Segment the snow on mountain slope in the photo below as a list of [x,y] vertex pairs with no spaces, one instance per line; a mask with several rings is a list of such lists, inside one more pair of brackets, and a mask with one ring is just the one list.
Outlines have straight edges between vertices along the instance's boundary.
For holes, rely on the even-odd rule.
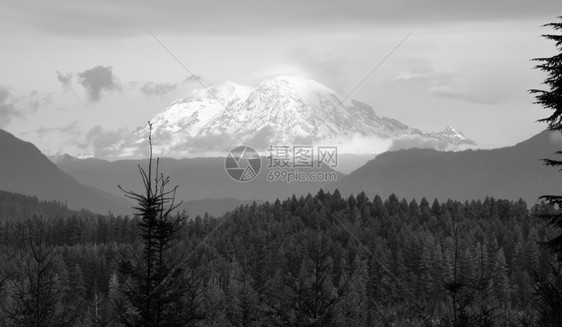
[[475,141],[466,138],[464,134],[458,131],[451,126],[449,126],[441,132],[435,133],[429,133],[428,135],[437,139],[443,140],[451,143],[456,145],[469,144],[476,145]]
[[[264,151],[271,145],[310,145],[327,144],[340,146],[340,152],[355,153],[379,153],[391,147],[393,140],[406,137],[437,141],[449,149],[463,148],[476,144],[450,126],[442,132],[425,134],[394,119],[378,116],[370,106],[344,97],[314,80],[293,76],[280,76],[261,81],[255,88],[228,82],[206,89],[195,90],[187,97],[177,100],[152,119],[154,154],[172,157],[190,157],[208,155],[222,155],[236,145],[245,144],[253,146],[259,151]],[[109,149],[116,158],[146,156],[147,147],[148,125],[138,129],[131,135]]]

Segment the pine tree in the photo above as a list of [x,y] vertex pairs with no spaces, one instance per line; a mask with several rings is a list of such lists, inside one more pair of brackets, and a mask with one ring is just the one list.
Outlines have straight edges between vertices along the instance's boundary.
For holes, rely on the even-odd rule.
[[80,300],[80,301],[84,300],[86,293],[86,286],[84,281],[82,269],[78,263],[69,271],[69,292],[73,299],[73,301]]
[[137,315],[134,309],[122,292],[118,274],[115,271],[110,277],[108,285],[108,296],[106,312],[101,319],[98,319],[98,325],[111,326],[124,326],[118,322],[121,321],[132,321],[131,318]]
[[[367,263],[358,256],[360,255],[356,255],[346,272],[340,277],[336,285],[341,289],[349,288],[349,293],[343,302],[341,300],[337,307],[338,317],[341,322],[340,325],[353,326],[363,326],[366,320],[367,302],[366,286],[368,281],[367,268]],[[349,278],[353,278],[351,283]]]
[[254,282],[249,270],[248,261],[240,262],[236,258],[232,264],[231,275],[229,279],[229,285],[227,297],[227,303],[226,314],[228,319],[233,326],[258,326],[264,324],[260,322],[260,301],[259,294],[254,290],[253,286]]
[[187,264],[188,258],[182,250],[179,237],[183,234],[181,230],[185,222],[185,217],[181,215],[174,215],[173,211],[180,205],[175,203],[175,195],[177,186],[168,191],[166,188],[170,180],[159,172],[159,159],[156,160],[156,168],[153,172],[152,161],[152,148],[151,137],[149,133],[150,156],[147,171],[138,166],[144,186],[144,193],[123,190],[127,196],[137,202],[137,215],[140,219],[139,224],[140,237],[143,243],[142,255],[132,254],[132,260],[123,259],[118,270],[125,276],[131,279],[126,283],[124,292],[127,298],[138,314],[132,321],[124,318],[123,323],[136,326],[185,326],[202,317],[193,309],[194,299],[190,296],[200,283],[193,283]]
[[31,252],[24,268],[22,280],[13,283],[13,295],[12,300],[5,309],[10,326],[51,327],[57,327],[72,326],[76,308],[62,302],[64,295],[64,287],[59,273],[63,264],[61,259],[56,257],[53,252],[54,248],[45,244],[43,223],[42,218],[34,229],[30,222],[29,233],[29,247]]
[[[559,210],[555,213],[543,214],[538,216],[545,219],[550,226],[557,230],[557,235],[543,244],[557,255],[558,265],[553,266],[553,271],[550,277],[541,278],[535,287],[539,302],[537,309],[539,318],[539,324],[543,326],[558,326],[562,325],[562,289],[562,277],[560,273],[560,265],[562,263],[562,214]],[[548,123],[548,129],[555,132],[562,132],[562,34],[544,34],[544,38],[554,41],[559,53],[551,57],[533,59],[539,63],[536,68],[546,73],[547,77],[543,83],[549,88],[545,90],[533,89],[529,91],[535,95],[536,103],[540,105],[545,109],[553,111],[550,115],[539,121]],[[548,204],[560,208],[562,204],[562,195],[545,195],[541,197]],[[546,166],[562,167],[562,160],[544,159]],[[548,23],[544,26],[552,28],[556,31],[562,31],[562,22]],[[561,150],[556,154],[562,154]],[[562,20],[562,16],[557,17]]]
[[297,271],[285,271],[282,278],[280,270],[272,279],[266,299],[269,307],[269,314],[273,324],[285,326],[333,326],[337,325],[340,304],[348,300],[352,288],[358,277],[359,269],[343,276],[334,286],[333,275],[333,263],[334,245],[328,236],[322,232],[314,232],[308,231],[306,235],[303,252],[299,259]]
[[[543,84],[548,86],[550,90],[541,90],[533,89],[529,91],[535,95],[536,101],[535,103],[540,104],[543,108],[555,111],[549,117],[539,120],[541,122],[547,122],[549,131],[562,132],[562,35],[546,34],[542,36],[547,39],[555,41],[557,47],[560,53],[548,58],[536,58],[533,60],[541,63],[535,67],[547,73],[547,77]],[[562,262],[562,234],[545,243],[551,250],[558,254],[558,260]],[[558,229],[562,228],[562,213],[544,215],[543,218],[547,219],[549,224]],[[545,195],[540,198],[545,200],[547,204],[558,206],[562,205],[562,196],[558,195]],[[544,159],[545,165],[557,167],[562,166],[562,161],[549,159]],[[544,25],[562,31],[562,22],[558,23],[551,23]],[[562,154],[562,151],[558,151],[557,154]],[[558,18],[562,19],[562,15]]]

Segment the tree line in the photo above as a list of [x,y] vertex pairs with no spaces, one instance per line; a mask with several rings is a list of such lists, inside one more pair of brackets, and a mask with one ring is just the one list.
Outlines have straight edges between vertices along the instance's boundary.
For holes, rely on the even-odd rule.
[[[147,240],[148,231],[141,218],[103,216],[17,219],[5,219],[1,225],[0,275],[2,279],[1,318],[4,325],[61,326],[128,326],[140,325],[179,326],[369,326],[530,325],[539,321],[535,287],[537,279],[548,275],[556,257],[538,244],[552,237],[554,229],[534,216],[556,212],[552,206],[540,203],[529,209],[523,200],[515,202],[490,198],[469,202],[400,200],[395,194],[384,200],[377,196],[370,200],[364,192],[344,199],[337,190],[332,194],[321,191],[317,194],[268,203],[242,206],[222,217],[197,217],[188,220],[180,213],[173,213],[167,218],[176,224],[168,241],[169,248],[159,253],[158,234]],[[152,267],[147,267],[147,243],[152,249]],[[150,321],[159,309],[160,322]],[[158,298],[148,305],[146,300],[156,294]],[[45,301],[43,307],[32,299]]]

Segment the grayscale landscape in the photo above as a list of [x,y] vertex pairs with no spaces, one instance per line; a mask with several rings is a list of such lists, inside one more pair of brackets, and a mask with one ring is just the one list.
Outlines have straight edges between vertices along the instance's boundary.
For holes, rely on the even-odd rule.
[[521,326],[562,326],[562,13],[559,1],[412,1],[209,1],[45,2],[36,1],[0,2],[2,46],[0,72],[0,326]]

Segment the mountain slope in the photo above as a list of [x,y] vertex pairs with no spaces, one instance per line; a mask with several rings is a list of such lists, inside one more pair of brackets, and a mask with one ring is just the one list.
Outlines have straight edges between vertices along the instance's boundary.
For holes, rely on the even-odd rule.
[[[302,144],[313,145],[321,144],[338,145],[341,153],[378,153],[389,148],[394,139],[406,136],[441,142],[447,147],[454,149],[474,145],[476,143],[450,127],[440,133],[423,133],[394,119],[378,116],[371,107],[363,103],[345,98],[323,85],[311,79],[293,76],[281,76],[261,81],[255,88],[228,82],[206,89],[195,90],[188,96],[178,100],[151,119],[155,155],[171,157],[221,156],[236,145],[244,144],[253,146],[259,151],[264,151],[270,145]],[[146,146],[149,130],[148,126],[144,126],[116,144],[108,148],[106,152],[115,158],[147,157]]]
[[37,197],[10,192],[0,190],[0,219],[5,221],[30,219],[34,216],[41,217],[62,217],[67,218],[73,216],[88,217],[94,217],[95,215],[87,211],[73,211],[63,205],[65,204],[54,201],[40,201]]
[[[182,201],[190,201],[214,199],[232,199],[253,201],[254,200],[270,201],[280,198],[290,197],[294,193],[299,194],[316,193],[319,189],[328,187],[332,182],[269,182],[267,178],[267,159],[262,157],[262,170],[256,179],[246,183],[237,182],[230,178],[225,171],[225,158],[191,158],[181,159],[161,158],[160,163],[160,171],[170,177],[170,185],[179,185],[175,200]],[[123,188],[137,191],[143,188],[138,169],[139,164],[144,168],[147,164],[147,160],[120,160],[112,162],[96,159],[73,159],[62,160],[57,163],[58,167],[84,185],[90,185],[116,195],[123,194],[116,186],[120,184]],[[310,171],[334,172],[338,178],[342,178],[343,174],[333,171],[328,167],[310,169]],[[300,171],[307,171],[306,167]]]
[[555,169],[545,167],[539,159],[553,157],[554,152],[562,149],[562,141],[546,131],[514,146],[491,150],[470,150],[459,152],[444,152],[428,149],[413,149],[382,153],[362,167],[335,183],[330,189],[338,188],[342,194],[357,193],[364,190],[370,197],[377,194],[384,198],[393,193],[405,198],[419,198],[423,196],[429,199],[437,198],[441,200],[453,199],[463,201],[490,196],[516,200],[521,198],[533,204],[541,194],[562,194],[562,175]]
[[59,169],[32,144],[21,140],[0,129],[0,148],[2,152],[0,159],[0,189],[12,192],[35,196],[43,200],[55,200],[67,203],[68,207],[74,209],[87,209],[97,213],[107,213],[109,209],[115,213],[130,212],[128,201],[89,186],[85,186],[79,183]]

